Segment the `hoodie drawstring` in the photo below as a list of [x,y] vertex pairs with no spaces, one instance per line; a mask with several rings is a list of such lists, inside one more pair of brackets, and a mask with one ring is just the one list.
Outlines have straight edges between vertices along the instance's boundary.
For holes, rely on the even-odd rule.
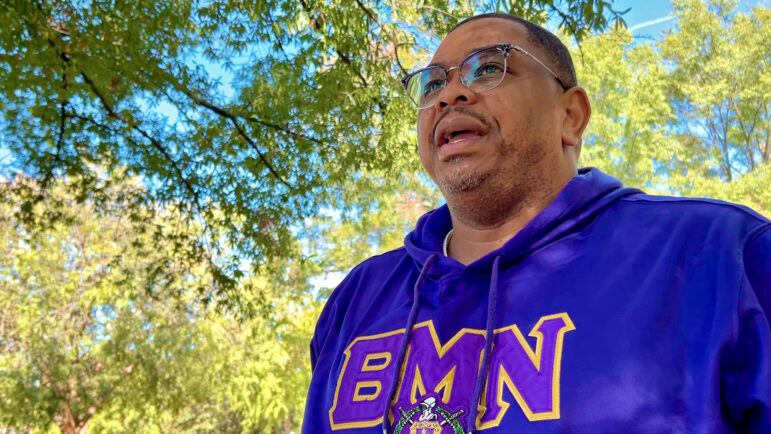
[[[473,434],[478,411],[478,405],[489,370],[491,362],[492,346],[494,338],[495,308],[497,303],[499,264],[501,256],[497,256],[493,263],[488,298],[488,306],[486,318],[486,325],[485,342],[481,370],[477,377],[472,400],[469,406],[468,433]],[[411,333],[414,326],[417,314],[419,298],[419,289],[432,265],[437,261],[439,255],[433,254],[427,260],[413,288],[413,300],[404,333],[397,356],[397,363],[387,398],[382,423],[383,433],[387,434],[390,427],[389,415],[391,404],[397,389],[399,378],[404,362],[405,353],[411,337]]]
[[438,258],[438,254],[432,254],[427,260],[413,288],[413,299],[411,308],[409,313],[405,330],[396,359],[398,363],[395,367],[394,374],[387,398],[384,412],[382,425],[384,434],[387,434],[390,428],[389,415],[391,404],[397,389],[399,378],[404,362],[404,358],[406,351],[416,319],[419,302],[419,288],[422,284],[429,270]]
[[488,307],[487,311],[485,341],[481,370],[478,374],[471,403],[469,407],[468,433],[473,434],[475,429],[479,401],[482,394],[483,388],[489,372],[489,368],[491,361],[492,346],[494,338],[495,308],[497,304],[498,280],[500,256],[497,256],[493,263],[488,298]]

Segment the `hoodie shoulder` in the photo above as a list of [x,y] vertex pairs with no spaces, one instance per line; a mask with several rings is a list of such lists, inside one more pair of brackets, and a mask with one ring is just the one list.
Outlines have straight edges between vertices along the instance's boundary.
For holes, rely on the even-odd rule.
[[370,285],[369,282],[377,282],[385,280],[395,269],[405,266],[405,260],[412,261],[403,246],[390,251],[370,257],[353,268],[338,286],[334,289],[326,302],[317,322],[314,336],[311,342],[312,360],[317,350],[322,347],[331,330],[336,328],[350,309],[351,304],[355,304],[357,300],[372,298],[374,294],[370,294],[377,286]]
[[396,266],[409,257],[403,246],[396,249],[370,257],[357,265],[352,269],[338,286],[334,289],[326,303],[328,305],[339,302],[339,298],[349,298],[358,290],[365,287],[358,284],[364,279],[371,279],[380,274],[392,271]]
[[746,206],[714,199],[665,196],[652,195],[641,193],[627,196],[620,199],[619,203],[638,205],[653,213],[664,215],[675,212],[682,218],[728,219],[729,220],[742,221],[753,229],[770,223],[768,218]]
[[390,264],[396,261],[402,260],[407,255],[404,245],[395,249],[379,254],[372,256],[358,264],[352,271],[353,272],[360,269],[364,269],[375,266],[375,267]]
[[393,270],[394,267],[409,257],[403,246],[396,249],[372,256],[366,259],[357,265],[350,271],[346,277],[334,291],[330,297],[330,301],[337,293],[356,288],[355,282],[363,278],[372,278],[386,271]]

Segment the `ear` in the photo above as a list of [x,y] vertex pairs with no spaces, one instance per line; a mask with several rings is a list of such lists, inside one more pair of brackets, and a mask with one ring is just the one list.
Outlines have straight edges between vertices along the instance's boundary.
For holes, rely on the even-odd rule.
[[562,146],[575,147],[576,158],[580,152],[581,138],[583,133],[589,121],[591,114],[591,107],[585,90],[580,87],[574,87],[567,90],[562,94],[561,101],[563,110],[562,127]]

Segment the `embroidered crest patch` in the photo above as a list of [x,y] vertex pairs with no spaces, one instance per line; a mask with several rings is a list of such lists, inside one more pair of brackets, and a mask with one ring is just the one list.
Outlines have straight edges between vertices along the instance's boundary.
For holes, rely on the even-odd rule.
[[432,396],[428,396],[416,405],[407,409],[403,406],[397,406],[399,418],[394,428],[394,434],[464,434],[466,433],[458,418],[466,412],[463,408],[453,412],[442,406],[442,403]]

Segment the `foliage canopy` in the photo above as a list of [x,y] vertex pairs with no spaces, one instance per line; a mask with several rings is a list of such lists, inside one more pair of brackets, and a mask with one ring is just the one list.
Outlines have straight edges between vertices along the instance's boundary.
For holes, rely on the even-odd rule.
[[[184,220],[202,229],[193,244],[180,232],[179,248],[194,257],[205,256],[223,294],[234,288],[245,269],[254,272],[272,259],[298,255],[291,241],[304,219],[328,208],[357,213],[377,198],[379,192],[405,188],[405,181],[393,174],[418,171],[410,129],[414,113],[402,96],[398,78],[423,61],[436,38],[473,11],[507,10],[541,22],[558,19],[566,33],[580,39],[621,19],[606,0],[462,1],[432,0],[418,3],[407,1],[276,0],[249,2],[235,0],[91,1],[87,2],[15,0],[0,5],[0,120],[13,161],[4,165],[4,176],[11,179],[12,168],[41,179],[43,193],[52,180],[65,175],[81,181],[72,187],[79,198],[96,195],[92,187],[101,174],[122,170],[129,176],[140,176],[149,186],[143,202],[177,208]],[[41,198],[38,194],[24,198],[29,204]]]

